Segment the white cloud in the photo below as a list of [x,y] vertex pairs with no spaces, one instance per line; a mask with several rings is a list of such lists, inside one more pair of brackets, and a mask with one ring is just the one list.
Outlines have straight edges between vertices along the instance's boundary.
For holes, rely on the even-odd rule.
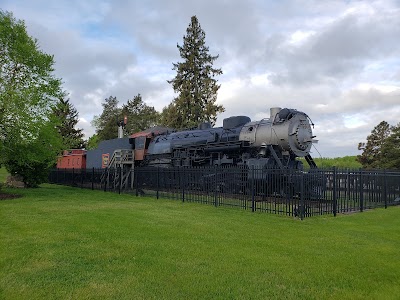
[[289,39],[288,43],[293,45],[295,46],[299,46],[306,42],[314,33],[315,35],[315,31],[308,31],[296,30],[295,32],[291,34]]
[[80,117],[78,122],[77,127],[83,129],[84,135],[85,135],[84,138],[87,139],[95,133],[95,131],[93,127],[91,125],[89,121],[88,121],[84,118]]

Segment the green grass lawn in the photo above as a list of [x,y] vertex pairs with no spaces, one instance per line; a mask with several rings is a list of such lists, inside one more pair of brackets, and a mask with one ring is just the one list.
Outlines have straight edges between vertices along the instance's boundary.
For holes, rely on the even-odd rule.
[[44,185],[40,189],[11,191],[25,194],[23,198],[0,201],[0,299],[400,299],[400,206],[335,217],[318,217],[301,220],[267,214],[175,201],[161,200],[51,185]]

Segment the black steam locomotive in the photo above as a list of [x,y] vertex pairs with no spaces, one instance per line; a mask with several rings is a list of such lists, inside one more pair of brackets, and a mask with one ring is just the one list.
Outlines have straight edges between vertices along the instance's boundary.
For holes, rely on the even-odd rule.
[[[255,189],[256,195],[277,195],[288,197],[302,194],[309,198],[320,199],[324,189],[324,181],[310,172],[303,172],[303,164],[297,157],[304,157],[311,169],[316,169],[316,165],[310,155],[310,150],[315,137],[312,133],[312,123],[309,117],[303,112],[293,109],[270,108],[270,117],[259,121],[251,121],[249,117],[243,116],[237,116],[224,119],[222,127],[212,128],[209,123],[201,123],[197,129],[174,132],[167,128],[156,127],[132,135],[130,141],[134,150],[135,165],[140,166],[173,168],[204,166],[214,166],[233,167],[226,176],[221,176],[221,172],[211,168],[203,168],[205,173],[192,182],[201,190],[206,190],[210,182],[218,185],[220,191],[225,190],[234,191],[238,193],[249,194]],[[169,179],[171,185],[179,185],[179,180],[174,177]],[[151,176],[145,180],[150,186],[152,181]],[[255,183],[255,187],[250,189],[249,182]]]
[[153,128],[131,135],[130,142],[134,147],[136,165],[169,167],[192,166],[238,166],[242,165],[250,167],[263,168],[295,169],[302,170],[302,162],[295,158],[304,157],[312,169],[317,167],[310,155],[310,150],[315,137],[312,133],[312,123],[309,117],[303,112],[287,108],[270,108],[270,118],[251,122],[250,118],[245,116],[236,116],[224,119],[222,127],[212,128],[209,123],[203,123],[196,129],[174,132],[167,128]]

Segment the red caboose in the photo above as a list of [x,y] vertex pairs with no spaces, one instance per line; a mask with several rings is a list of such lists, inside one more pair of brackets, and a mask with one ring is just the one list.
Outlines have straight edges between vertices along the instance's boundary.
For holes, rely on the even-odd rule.
[[57,168],[76,169],[86,169],[86,150],[77,149],[73,149],[71,150],[66,150],[62,153],[64,154],[58,158],[57,164]]

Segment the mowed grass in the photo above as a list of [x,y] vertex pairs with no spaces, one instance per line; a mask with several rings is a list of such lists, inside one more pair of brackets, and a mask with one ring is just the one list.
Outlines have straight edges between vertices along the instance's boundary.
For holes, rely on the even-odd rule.
[[373,210],[355,214],[300,220],[267,214],[175,201],[161,200],[44,184],[40,189],[11,191],[24,194],[23,198],[0,201],[0,299],[400,299],[400,207]]

